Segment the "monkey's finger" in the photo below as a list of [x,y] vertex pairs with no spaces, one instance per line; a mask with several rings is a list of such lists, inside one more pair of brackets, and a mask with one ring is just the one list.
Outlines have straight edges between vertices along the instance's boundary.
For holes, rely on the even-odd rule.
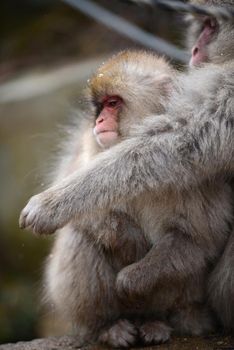
[[28,213],[25,209],[21,212],[19,220],[19,227],[22,229],[26,228],[26,225]]
[[25,215],[22,211],[19,218],[19,227],[20,229],[24,229],[25,227],[25,223],[26,213]]
[[19,227],[22,229],[30,227],[34,222],[35,218],[35,213],[33,213],[27,210],[27,206],[21,213],[19,220]]

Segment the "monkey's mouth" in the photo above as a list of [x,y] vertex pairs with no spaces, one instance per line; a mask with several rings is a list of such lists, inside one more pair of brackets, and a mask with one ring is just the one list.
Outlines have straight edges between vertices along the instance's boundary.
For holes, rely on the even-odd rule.
[[104,131],[101,131],[96,134],[96,136],[100,139],[107,139],[105,140],[110,139],[111,141],[111,138],[116,139],[118,137],[118,133],[115,131],[108,130]]
[[116,131],[107,130],[105,131],[106,130],[99,132],[96,135],[98,143],[103,147],[109,147],[115,144],[116,144],[119,135],[118,134]]
[[114,130],[101,130],[103,131],[99,131],[95,134],[98,135],[99,135],[103,133],[118,133]]
[[118,136],[118,132],[115,130],[95,130],[95,136],[99,137],[98,138],[102,137],[106,138],[107,137],[114,137]]

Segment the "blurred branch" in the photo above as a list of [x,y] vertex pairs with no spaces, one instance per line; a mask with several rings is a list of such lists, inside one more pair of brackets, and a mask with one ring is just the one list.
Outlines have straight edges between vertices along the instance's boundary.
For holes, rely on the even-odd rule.
[[47,94],[64,87],[81,82],[83,83],[93,72],[107,57],[100,57],[100,58],[89,60],[75,64],[70,64],[66,66],[56,68],[47,72],[40,72],[39,74],[31,73],[23,77],[1,84],[0,85],[0,105],[6,103],[17,102]]
[[166,41],[147,32],[146,32],[135,25],[109,11],[89,0],[61,0],[64,2],[81,11],[90,17],[112,29],[120,34],[125,36],[138,43],[146,47],[154,50],[160,54],[163,54],[175,60],[183,63],[187,63],[189,59],[189,55],[185,51],[178,48],[174,45],[167,42]]

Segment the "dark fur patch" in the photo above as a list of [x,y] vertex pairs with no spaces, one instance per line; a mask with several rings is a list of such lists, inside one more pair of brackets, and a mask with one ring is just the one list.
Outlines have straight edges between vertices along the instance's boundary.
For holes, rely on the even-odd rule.
[[157,133],[157,131],[153,129],[151,129],[147,131],[147,135],[151,137],[155,136]]
[[227,129],[231,127],[232,129],[234,126],[234,118],[230,117],[232,118],[227,119],[225,123],[225,125]]
[[208,134],[209,134],[211,128],[211,124],[210,122],[206,122],[203,127],[202,127],[200,131],[199,136],[201,139],[205,139],[203,138]]
[[187,120],[183,118],[180,118],[177,120],[180,125],[181,123],[181,126],[186,126],[188,124]]

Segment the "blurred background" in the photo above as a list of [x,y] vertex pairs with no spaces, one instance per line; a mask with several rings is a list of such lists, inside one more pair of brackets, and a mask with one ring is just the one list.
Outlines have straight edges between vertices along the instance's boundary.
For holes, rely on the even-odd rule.
[[[69,119],[69,111],[73,108],[79,108],[82,91],[88,78],[100,63],[115,52],[127,48],[142,47],[123,37],[58,0],[0,0],[0,163],[1,175],[0,184],[1,188],[0,203],[0,343],[31,339],[50,335],[63,334],[66,327],[58,323],[52,315],[42,308],[40,291],[42,282],[43,264],[50,248],[53,238],[37,238],[28,232],[18,230],[18,217],[21,210],[31,195],[44,189],[44,176],[50,166],[50,161],[58,144],[59,126],[67,123]],[[181,17],[168,12],[130,5],[118,0],[95,0],[99,4],[142,28],[146,31],[172,42],[179,47],[183,47],[184,24]]]

